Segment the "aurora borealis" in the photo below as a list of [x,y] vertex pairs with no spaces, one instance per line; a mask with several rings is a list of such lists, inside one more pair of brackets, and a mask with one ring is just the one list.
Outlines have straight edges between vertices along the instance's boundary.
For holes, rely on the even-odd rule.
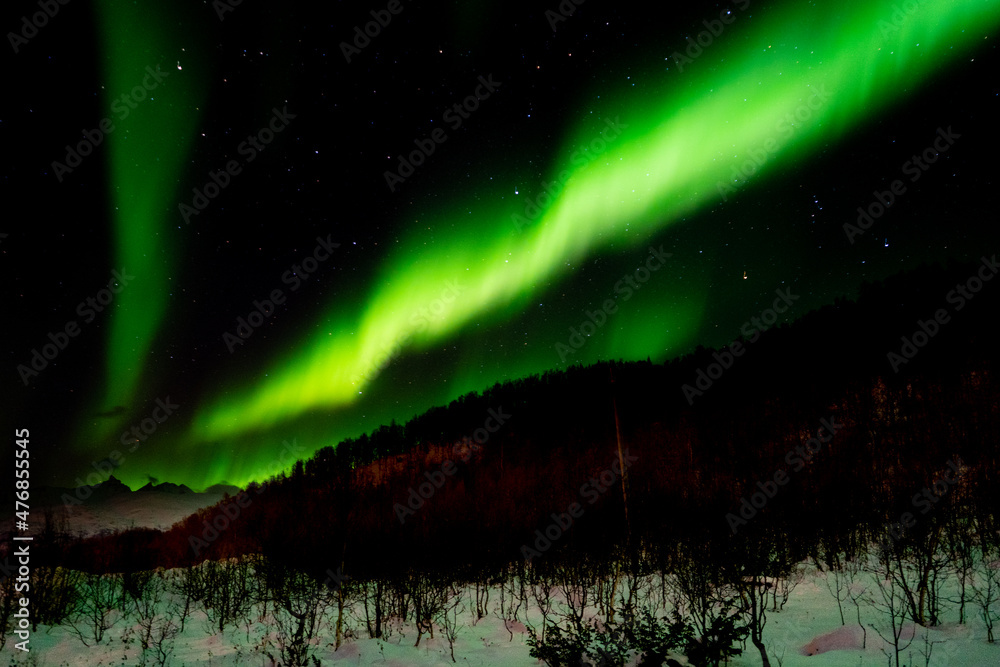
[[[433,22],[412,5],[347,64],[337,48],[365,12],[337,9],[327,22],[240,6],[218,24],[213,12],[152,16],[127,3],[104,0],[96,6],[89,46],[100,55],[82,90],[105,90],[97,107],[69,125],[90,125],[152,65],[170,73],[106,138],[101,153],[62,183],[45,173],[57,208],[88,200],[88,246],[101,251],[54,266],[56,277],[21,298],[40,318],[13,348],[14,368],[73,314],[51,302],[75,303],[100,285],[71,279],[74,266],[93,265],[92,276],[123,266],[137,276],[111,308],[29,385],[17,382],[15,403],[36,417],[55,407],[69,425],[55,437],[69,467],[51,473],[65,484],[114,451],[126,452],[116,476],[134,487],[153,477],[201,488],[223,481],[239,485],[271,472],[282,442],[294,437],[308,452],[508,378],[609,358],[666,360],[700,345],[722,345],[776,288],[790,284],[807,296],[789,319],[857,289],[858,283],[931,261],[986,252],[975,214],[987,208],[978,172],[995,134],[948,154],[960,165],[936,169],[854,248],[840,227],[942,125],[975,136],[996,104],[996,83],[990,67],[1000,2],[946,1],[760,5],[692,5],[655,31],[639,11],[585,4],[552,33],[543,8],[483,6],[495,20],[532,26],[511,46],[484,35],[491,21]],[[241,138],[265,126],[271,109],[285,105],[298,116],[189,226],[176,208],[238,153]],[[470,93],[478,77],[493,73],[501,85],[391,192],[382,177],[437,127],[441,112]],[[619,304],[613,316],[564,362],[555,347],[609,297]],[[221,341],[277,289],[286,297],[235,350]],[[663,245],[671,258],[626,298],[617,285]],[[168,395],[179,409],[136,443],[124,434]],[[340,245],[311,272],[302,260],[327,236]],[[67,139],[31,151],[49,166]],[[970,223],[944,231],[934,217],[947,213]],[[288,270],[303,278],[293,290],[283,277]],[[665,400],[684,400],[676,388],[664,388]],[[60,257],[73,255],[73,231]]]
[[[171,19],[168,9],[103,0],[97,6],[106,91],[130,90],[123,107],[113,92],[107,101],[121,126],[106,136],[113,227],[114,251],[117,266],[142,268],[142,277],[128,290],[123,290],[112,313],[107,337],[105,381],[99,411],[127,403],[142,375],[149,349],[163,322],[167,309],[168,277],[177,252],[164,233],[169,223],[164,209],[172,203],[173,193],[162,185],[179,176],[197,124],[197,100],[204,95],[203,72],[188,71],[183,78],[170,76],[183,70],[179,59],[173,68],[168,56],[176,51],[181,31],[168,29]],[[154,62],[159,76],[153,78],[148,72]]]

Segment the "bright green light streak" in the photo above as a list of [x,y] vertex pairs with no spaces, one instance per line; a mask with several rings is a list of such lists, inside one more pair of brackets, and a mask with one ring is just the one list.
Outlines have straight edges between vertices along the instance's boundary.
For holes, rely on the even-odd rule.
[[[449,218],[434,228],[451,230],[443,240],[410,240],[405,251],[389,259],[363,313],[354,317],[337,319],[342,326],[302,345],[303,351],[277,365],[262,384],[201,411],[194,425],[198,437],[214,438],[267,427],[317,407],[341,405],[354,400],[372,376],[384,351],[398,344],[420,348],[453,335],[472,321],[513,315],[526,298],[565,266],[611,243],[636,243],[690,211],[720,199],[725,187],[742,188],[746,180],[732,171],[756,154],[762,164],[755,172],[767,171],[778,159],[797,160],[820,142],[829,142],[897,99],[981,40],[1000,18],[1000,4],[995,1],[924,0],[913,14],[893,14],[898,0],[861,4],[789,5],[742,27],[741,38],[727,44],[725,33],[683,72],[671,71],[679,85],[665,85],[660,106],[636,111],[633,99],[617,99],[628,127],[590,166],[565,166],[572,178],[536,226],[520,236],[511,235],[509,217],[500,213]],[[448,280],[458,280],[464,291],[433,320],[420,320],[416,310],[434,304]],[[605,126],[590,122],[573,134],[566,151],[596,139]]]
[[[170,289],[169,278],[175,254],[168,230],[172,219],[176,219],[176,187],[199,114],[194,103],[202,78],[192,72],[191,63],[183,70],[183,27],[169,7],[116,0],[101,0],[97,5],[102,37],[108,116],[115,128],[106,135],[115,239],[114,255],[117,269],[125,269],[136,278],[115,297],[112,305],[106,357],[106,385],[102,409],[131,403],[153,339],[163,319]],[[159,81],[149,70],[160,72]]]

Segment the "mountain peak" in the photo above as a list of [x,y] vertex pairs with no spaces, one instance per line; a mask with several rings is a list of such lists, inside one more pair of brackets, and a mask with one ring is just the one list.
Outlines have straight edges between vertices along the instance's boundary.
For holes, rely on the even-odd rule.
[[91,488],[100,489],[104,491],[126,491],[131,492],[131,489],[112,474],[108,479],[103,482],[96,484]]
[[151,482],[140,488],[137,492],[153,492],[177,495],[194,493],[192,489],[182,484],[176,484],[169,482],[165,482],[155,485]]

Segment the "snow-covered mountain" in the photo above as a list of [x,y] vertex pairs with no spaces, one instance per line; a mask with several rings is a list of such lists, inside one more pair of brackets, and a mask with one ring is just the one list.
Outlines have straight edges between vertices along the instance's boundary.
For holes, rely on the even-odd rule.
[[[150,483],[134,491],[112,475],[109,479],[99,484],[73,488],[61,487],[39,487],[33,491],[30,528],[18,534],[36,534],[42,531],[45,513],[50,512],[60,529],[73,535],[87,536],[133,528],[167,529],[178,521],[202,508],[214,505],[227,494],[234,495],[241,491],[237,486],[215,485],[198,494],[187,486],[166,482],[156,484]],[[0,534],[6,534],[13,529],[13,518],[6,518],[0,524]]]

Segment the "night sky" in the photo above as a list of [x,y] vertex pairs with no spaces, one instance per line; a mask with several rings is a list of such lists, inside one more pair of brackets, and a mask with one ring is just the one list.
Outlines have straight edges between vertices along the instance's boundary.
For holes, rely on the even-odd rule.
[[[29,429],[41,482],[70,486],[111,460],[117,477],[136,489],[151,478],[202,487],[264,478],[299,456],[507,379],[608,359],[665,361],[697,347],[726,345],[782,291],[799,297],[778,322],[790,322],[838,297],[854,298],[860,285],[929,263],[973,260],[996,253],[995,172],[998,106],[996,38],[1000,1],[690,3],[655,14],[639,3],[524,3],[332,3],[316,8],[284,3],[161,3],[72,0],[35,30],[21,18],[40,11],[35,3],[15,2],[4,13],[6,93],[0,103],[6,213],[0,227],[0,260],[6,290],[4,424]],[[858,206],[876,213],[866,230],[843,227],[858,220]],[[661,387],[663,402],[685,401],[680,387]],[[881,214],[876,193],[889,192],[898,190]]]

